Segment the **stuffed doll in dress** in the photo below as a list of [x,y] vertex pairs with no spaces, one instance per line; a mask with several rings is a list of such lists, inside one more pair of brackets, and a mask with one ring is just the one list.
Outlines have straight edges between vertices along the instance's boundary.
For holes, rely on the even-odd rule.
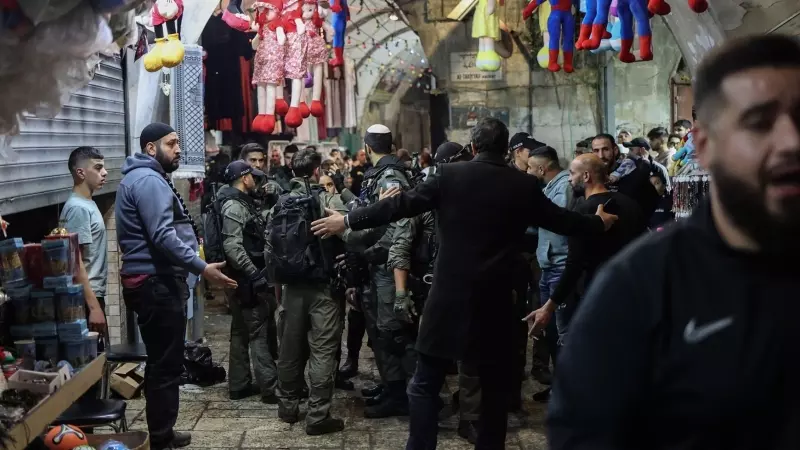
[[[549,38],[549,57],[548,70],[552,72],[558,72],[562,67],[558,64],[559,50],[559,43],[563,52],[563,67],[565,72],[570,73],[574,71],[573,66],[574,44],[573,40],[574,32],[574,18],[572,12],[572,0],[549,0],[551,7],[551,11],[548,18],[547,27]],[[531,0],[523,11],[523,18],[527,20],[536,8],[547,0]]]
[[499,15],[497,9],[498,5],[503,6],[503,0],[478,0],[473,19],[472,37],[478,39],[478,53],[476,59],[476,66],[479,70],[486,71],[496,71],[500,69],[501,58],[495,49],[495,42],[501,40],[501,34],[499,24]]
[[256,8],[255,26],[258,33],[258,45],[254,61],[254,71],[252,79],[252,83],[257,87],[258,113],[252,124],[252,131],[260,133],[269,134],[274,131],[276,121],[275,114],[276,91],[284,76],[285,45],[286,41],[281,14],[283,6],[282,0],[265,0],[256,2],[252,5]]
[[344,63],[344,49],[345,43],[346,25],[350,18],[350,12],[347,0],[334,0],[331,7],[332,17],[332,24],[333,34],[332,45],[334,52],[334,58],[328,62],[333,67],[341,67]]
[[307,45],[305,25],[302,16],[302,9],[299,2],[283,12],[283,27],[286,32],[286,46],[284,60],[284,70],[285,78],[291,79],[291,95],[289,108],[285,116],[285,124],[290,127],[296,128],[302,125],[303,119],[300,108],[301,94],[304,79],[307,71],[306,54]]
[[[324,107],[321,101],[324,65],[327,61],[326,36],[334,36],[336,31],[323,19],[328,15],[329,5],[326,1],[304,0],[304,13],[303,17],[306,28],[307,43],[306,56],[306,62],[312,76],[312,99],[310,107],[310,114],[316,117],[321,117],[324,113]],[[305,5],[311,5],[314,9],[309,15]]]
[[180,39],[180,32],[183,9],[183,0],[157,0],[151,11],[152,24],[156,35],[155,46],[144,56],[144,65],[146,70],[150,72],[156,72],[164,67],[171,68],[180,64],[184,56],[184,47]]
[[639,36],[639,43],[640,59],[644,61],[648,61],[653,59],[652,46],[652,38],[649,12],[647,8],[647,0],[618,0],[618,15],[621,22],[621,47],[619,55],[619,60],[626,63],[634,62],[636,58],[631,52],[634,34],[634,19],[636,24],[636,32]]

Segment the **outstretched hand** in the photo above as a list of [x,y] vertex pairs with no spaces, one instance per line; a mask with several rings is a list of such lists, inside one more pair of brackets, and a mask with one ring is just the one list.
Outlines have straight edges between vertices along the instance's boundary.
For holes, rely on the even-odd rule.
[[395,186],[392,187],[387,189],[381,189],[379,193],[379,201],[381,200],[399,195],[402,191],[401,187]]
[[604,210],[604,206],[602,204],[597,206],[596,215],[602,219],[604,226],[605,230],[608,231],[618,219],[618,216],[611,214],[606,213]]
[[344,218],[345,216],[337,211],[331,209],[325,208],[325,210],[328,215],[327,217],[312,222],[311,227],[311,231],[317,236],[321,236],[323,237],[331,235],[337,235],[343,233],[346,229]]
[[207,265],[202,274],[203,278],[210,282],[212,284],[227,287],[233,289],[237,288],[238,286],[237,282],[226,276],[221,269],[225,267],[226,263],[224,261],[220,263],[211,263]]

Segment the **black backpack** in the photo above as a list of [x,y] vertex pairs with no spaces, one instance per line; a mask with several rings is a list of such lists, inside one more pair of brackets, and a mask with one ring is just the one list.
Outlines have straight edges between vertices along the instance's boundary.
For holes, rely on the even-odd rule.
[[218,183],[211,183],[212,196],[210,201],[207,206],[203,219],[204,231],[204,242],[203,246],[206,263],[218,263],[226,261],[223,249],[222,224],[221,204],[219,202],[217,193],[218,187]]
[[269,248],[266,258],[267,266],[271,268],[278,283],[290,284],[301,281],[308,281],[314,278],[324,278],[328,273],[326,260],[320,240],[311,231],[311,223],[319,217],[320,200],[318,192],[312,191],[306,179],[306,187],[309,194],[305,196],[293,195],[289,193],[281,195],[273,209],[271,220],[267,227]]

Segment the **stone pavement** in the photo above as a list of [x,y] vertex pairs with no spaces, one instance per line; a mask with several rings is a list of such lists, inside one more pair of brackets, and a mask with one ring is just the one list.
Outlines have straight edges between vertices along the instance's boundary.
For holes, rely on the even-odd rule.
[[[293,425],[283,423],[277,417],[277,406],[261,404],[258,396],[239,401],[229,401],[227,383],[205,388],[199,393],[181,392],[180,412],[176,429],[190,431],[194,437],[191,449],[274,449],[309,450],[313,449],[376,450],[404,450],[408,431],[407,418],[369,419],[363,417],[364,404],[359,392],[360,388],[373,384],[378,379],[371,350],[364,345],[361,355],[359,376],[353,379],[357,389],[351,392],[336,390],[332,415],[345,419],[345,431],[329,435],[312,437],[305,434],[303,421]],[[506,449],[521,450],[543,450],[547,449],[543,428],[544,406],[531,401],[531,395],[542,387],[529,379],[525,387],[525,409],[530,413],[521,426],[509,429]],[[213,353],[214,360],[227,367],[230,315],[206,315],[206,335]],[[466,450],[474,448],[452,430],[441,430],[438,450]],[[146,429],[143,398],[128,401],[128,420],[132,429]],[[456,377],[448,377],[448,385],[453,392],[457,386]]]

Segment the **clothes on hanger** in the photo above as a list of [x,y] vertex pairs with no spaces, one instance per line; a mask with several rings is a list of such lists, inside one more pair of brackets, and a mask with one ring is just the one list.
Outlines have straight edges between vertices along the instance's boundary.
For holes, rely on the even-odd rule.
[[[249,35],[232,29],[222,20],[221,16],[217,15],[209,18],[201,36],[203,46],[207,54],[204,61],[206,77],[204,98],[207,128],[226,131],[233,130],[249,131],[248,108],[252,111],[251,90],[248,82],[246,96],[244,90],[244,80],[250,78],[250,69],[249,62],[253,56]],[[249,63],[246,68],[242,63],[242,58]]]

